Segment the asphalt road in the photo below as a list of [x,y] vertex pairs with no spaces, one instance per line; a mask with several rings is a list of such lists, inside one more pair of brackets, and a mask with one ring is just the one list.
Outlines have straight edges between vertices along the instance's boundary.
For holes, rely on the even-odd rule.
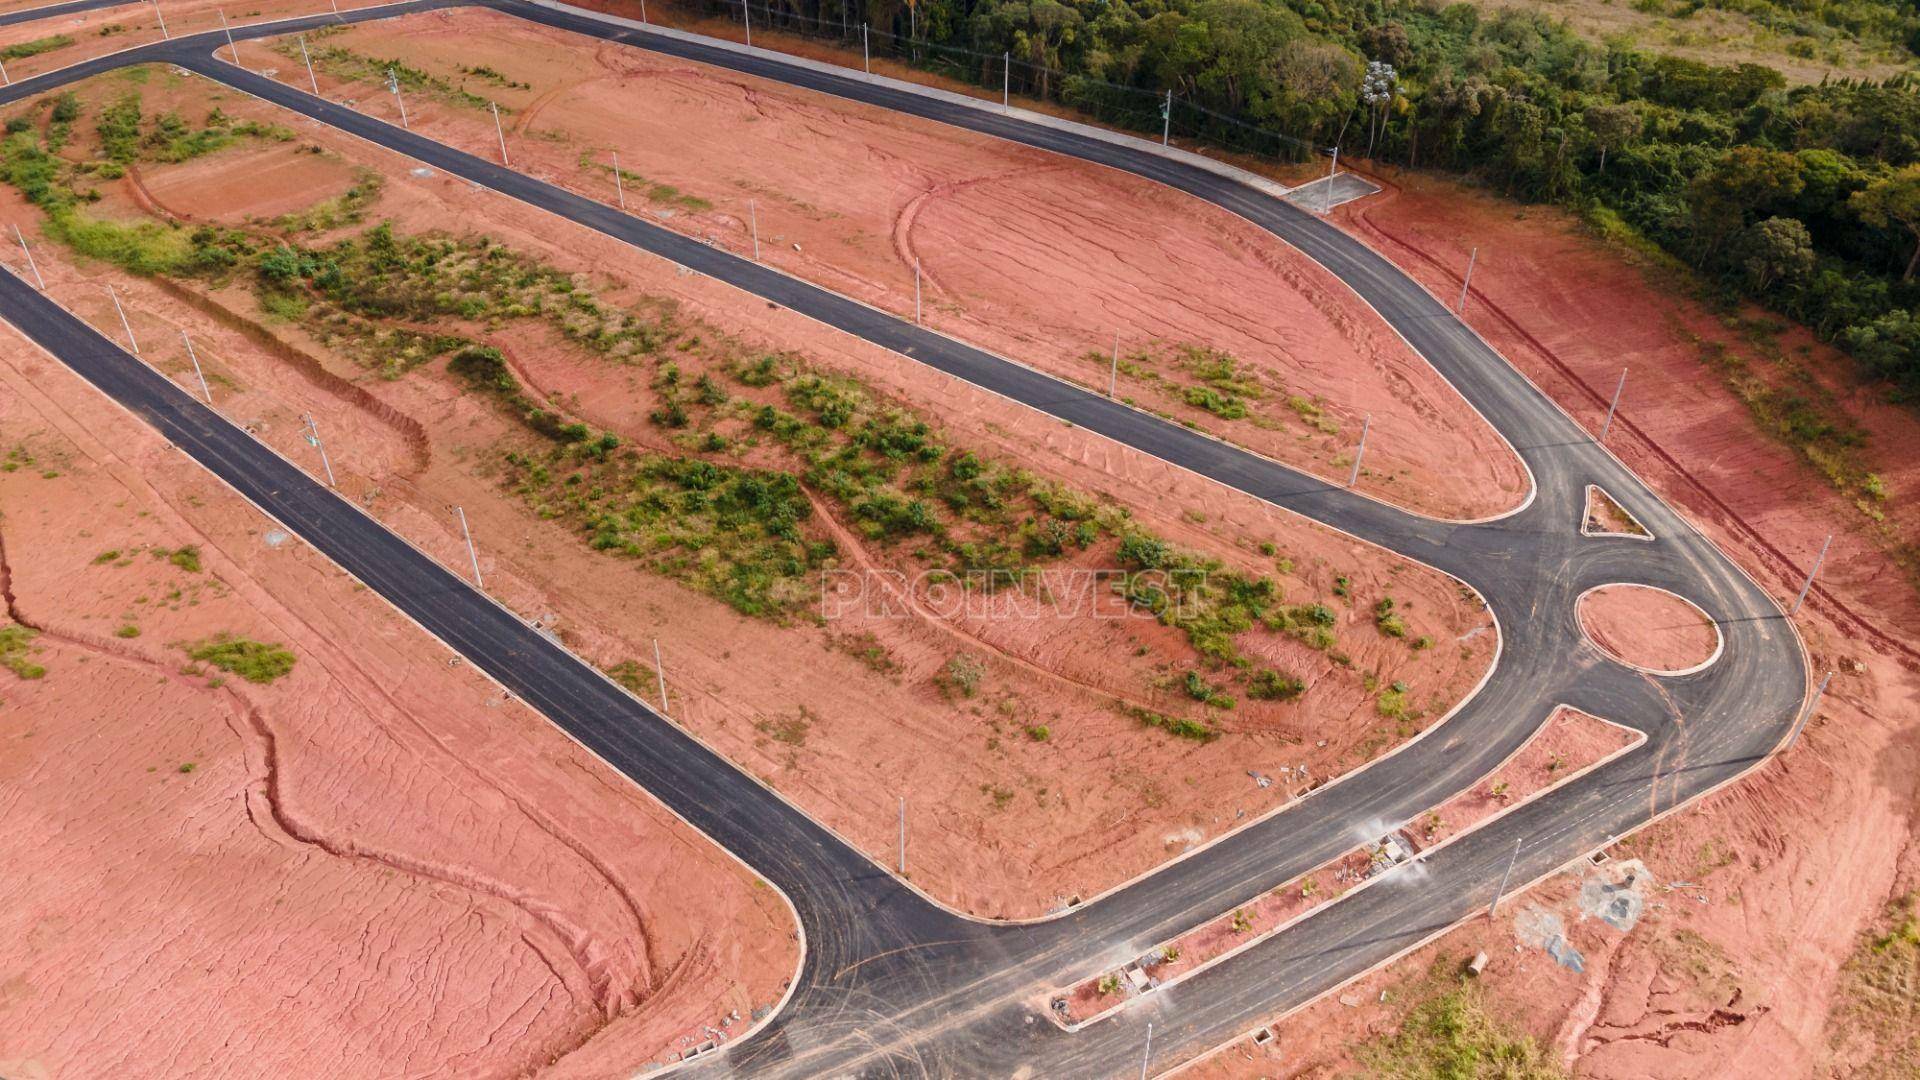
[[69,0],[67,2],[17,10],[0,14],[0,27],[16,25],[107,8],[129,5],[141,0]]
[[[0,314],[102,390],[782,889],[796,908],[808,947],[792,1000],[767,1027],[694,1068],[758,1076],[838,1074],[1103,1076],[1138,1070],[1149,1020],[1155,1070],[1173,1066],[1416,945],[1486,906],[1515,848],[1514,883],[1529,882],[1762,763],[1789,731],[1806,693],[1801,645],[1770,598],[1532,385],[1395,267],[1334,228],[1281,200],[1155,154],[845,76],[648,33],[603,17],[501,0],[486,5],[555,26],[921,116],[1135,172],[1230,209],[1316,260],[1353,287],[1511,441],[1535,478],[1535,497],[1515,514],[1477,525],[1434,522],[1350,493],[607,207],[213,59],[214,34],[180,39],[81,64],[0,90],[0,105],[127,63],[173,62],[714,277],[975,384],[1453,574],[1485,596],[1503,632],[1502,654],[1483,688],[1418,742],[1172,865],[1054,920],[1024,925],[986,924],[939,909],[772,793],[22,283],[0,275]],[[1444,847],[1185,982],[1076,1033],[1063,1032],[1034,1009],[1036,997],[1243,903],[1350,848],[1380,824],[1406,821],[1471,785],[1522,744],[1560,702],[1642,729],[1644,746]],[[1611,581],[1655,585],[1683,594],[1718,620],[1726,647],[1714,666],[1684,677],[1650,677],[1600,657],[1579,634],[1572,601],[1582,590]],[[1585,484],[1599,483],[1658,535],[1654,542],[1580,536]],[[428,1],[236,30],[244,38],[451,5],[453,0]]]

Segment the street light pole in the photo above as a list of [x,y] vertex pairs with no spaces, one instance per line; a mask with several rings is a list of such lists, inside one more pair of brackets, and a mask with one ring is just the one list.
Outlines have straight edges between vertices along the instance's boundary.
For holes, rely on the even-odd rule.
[[867,77],[871,78],[872,74],[871,69],[869,37],[869,27],[868,23],[863,23],[862,28],[863,67]]
[[387,73],[389,89],[395,96],[403,126],[403,129],[410,130],[410,124],[404,104],[404,100],[401,91],[399,78],[396,70],[390,66]]
[[914,285],[915,307],[914,321],[917,326],[921,323],[922,313],[921,260],[916,255],[915,262],[915,281]]
[[1792,748],[1804,727],[1809,722],[1816,711],[1833,675],[1833,671],[1827,671],[1815,691],[1806,709],[1796,723],[1788,739],[1778,753],[1783,754]]
[[1624,387],[1624,383],[1627,376],[1627,369],[1623,367],[1607,415],[1600,438],[1600,442],[1604,443],[1610,431]]
[[311,442],[318,450],[329,487],[336,486],[334,473],[331,467],[329,458],[324,447],[324,443],[317,430],[317,425],[310,415],[304,415],[303,419],[306,424]]
[[1337,170],[1339,146],[1332,147],[1330,169],[1323,197],[1323,214],[1331,212],[1331,198]]
[[1109,390],[1108,395],[1110,399],[1116,397],[1117,385],[1117,371],[1120,333],[1116,330],[1114,338],[1114,343],[1110,368]]
[[1477,246],[1471,249],[1468,265],[1457,305],[1457,313],[1464,314],[1464,307],[1468,297],[1471,279],[1477,260]]
[[1370,413],[1363,418],[1363,427],[1347,486],[1351,488],[1356,484],[1360,474],[1370,427]]
[[187,332],[183,330],[181,335],[192,364],[197,379],[201,387],[206,401],[209,406],[213,404],[209,387],[203,373],[195,351]]
[[496,132],[499,143],[503,166],[510,166],[507,148],[504,138],[504,133],[499,114],[497,103],[489,102],[496,125]]
[[752,240],[753,258],[757,263],[760,259],[760,247],[757,228],[757,208],[754,200],[749,200],[750,218],[750,228]]
[[125,312],[112,285],[108,284],[107,289],[129,341],[131,351],[137,356],[140,352],[137,342]]
[[898,863],[897,870],[899,875],[904,877],[906,873],[907,837],[906,802],[904,796],[900,796],[898,802]]
[[466,547],[469,553],[471,566],[476,588],[484,588],[475,548],[466,516],[462,507],[456,505],[453,509],[460,522]]
[[1498,905],[1504,893],[1514,866],[1521,848],[1521,838],[1516,838],[1514,848],[1489,907],[1489,918],[1496,918]]
[[41,291],[45,292],[45,285],[29,247],[16,223],[13,227],[18,241],[27,260],[30,269],[33,273],[37,284]]
[[303,34],[298,39],[300,45],[302,57],[309,74],[311,88],[315,96],[320,96],[316,74],[314,70]]
[[153,5],[161,32],[165,41],[171,38],[164,20],[164,15],[160,7],[158,0],[153,0]]
[[1821,549],[1800,590],[1792,607],[1789,611],[1789,615],[1797,614],[1803,605],[1810,591],[1811,587],[1829,549],[1833,537],[1830,533],[1824,541]]
[[667,690],[664,678],[664,671],[659,644],[657,638],[652,641],[655,657],[657,686],[660,697],[660,708],[663,716],[669,715]]
[[232,36],[224,10],[220,8],[219,15],[234,65],[244,69],[237,52],[237,47]]

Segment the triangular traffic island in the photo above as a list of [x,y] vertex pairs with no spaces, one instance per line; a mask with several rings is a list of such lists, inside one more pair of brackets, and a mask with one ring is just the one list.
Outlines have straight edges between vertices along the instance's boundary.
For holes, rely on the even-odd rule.
[[1586,499],[1581,528],[1582,534],[1588,536],[1623,536],[1637,539],[1652,540],[1654,535],[1636,518],[1599,486],[1590,484],[1586,488]]

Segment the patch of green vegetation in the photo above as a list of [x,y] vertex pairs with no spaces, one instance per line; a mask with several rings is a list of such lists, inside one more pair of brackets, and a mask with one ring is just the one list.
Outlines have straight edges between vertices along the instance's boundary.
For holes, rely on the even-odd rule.
[[[307,35],[308,54],[314,67],[339,80],[372,84],[384,92],[390,78],[396,81],[404,94],[414,98],[427,97],[448,105],[478,110],[489,110],[494,103],[488,98],[471,93],[459,84],[394,58],[375,57],[338,44],[324,44],[325,40],[344,28],[328,28]],[[301,60],[300,43],[284,39],[272,46],[273,51],[293,61]],[[500,110],[504,115],[511,110],[503,106]]]
[[[708,200],[684,193],[672,185],[653,180],[641,174],[623,168],[619,170],[620,185],[629,198],[639,197],[654,205],[672,207],[692,212],[703,212],[711,209],[712,205]],[[612,162],[600,162],[591,151],[584,151],[577,161],[581,168],[613,175]]]
[[758,732],[776,742],[795,747],[804,746],[815,717],[802,705],[794,715],[770,719],[763,718],[755,721],[753,725]]
[[472,76],[499,87],[508,89],[531,90],[531,84],[511,79],[489,66],[460,66],[461,73]]
[[1882,1080],[1920,1075],[1920,900],[1911,894],[1889,901],[1881,916],[1879,929],[1862,933],[1841,971],[1827,1026],[1836,1049],[1843,1051],[1854,1076]]
[[1198,671],[1188,671],[1184,681],[1184,690],[1190,698],[1210,707],[1226,710],[1234,708],[1236,703],[1233,697],[1222,692],[1220,688],[1204,679]]
[[223,634],[187,647],[188,655],[195,661],[206,663],[256,684],[268,684],[290,672],[296,661],[295,654],[276,644],[268,644],[228,634]]
[[0,61],[10,61],[22,59],[58,50],[73,44],[75,39],[67,34],[58,34],[0,47]]
[[1511,1028],[1495,1011],[1478,985],[1444,974],[1439,960],[1423,984],[1411,994],[1414,1003],[1402,1016],[1397,1030],[1387,1037],[1363,1042],[1357,1057],[1368,1075],[1385,1080],[1563,1080],[1566,1076],[1534,1038]]
[[1210,742],[1219,737],[1220,732],[1207,723],[1191,719],[1175,717],[1138,707],[1127,707],[1123,711],[1145,726],[1161,730],[1177,737],[1203,743]]
[[[322,233],[361,223],[367,210],[378,201],[383,191],[384,179],[377,171],[361,166],[355,166],[355,183],[339,196],[325,200],[305,210],[282,216],[273,222],[273,227],[287,234]],[[323,154],[327,152],[315,146],[313,152]]]
[[1395,682],[1376,699],[1376,711],[1382,718],[1396,720],[1407,718],[1409,711],[1409,688],[1404,682]]
[[1255,672],[1249,677],[1246,688],[1247,696],[1252,699],[1289,701],[1298,697],[1305,691],[1305,684],[1299,678],[1274,669],[1262,669]]
[[1385,596],[1374,607],[1375,626],[1385,635],[1396,638],[1404,638],[1408,631],[1408,627],[1403,617],[1395,611],[1396,604],[1392,596]]
[[964,653],[959,653],[950,658],[934,676],[934,686],[949,700],[970,698],[975,696],[986,673],[985,665],[978,657]]
[[0,625],[0,666],[12,671],[19,679],[33,680],[45,677],[46,669],[31,659],[31,655],[39,650],[32,643],[39,631],[17,624]]
[[124,639],[130,639],[139,637],[141,633],[140,628],[136,625],[129,623],[121,626],[115,630],[115,636]]
[[637,697],[645,697],[650,689],[648,680],[649,674],[637,661],[630,658],[621,661],[605,669],[606,674],[621,686]]
[[178,568],[191,573],[199,573],[202,569],[200,557],[200,550],[197,545],[186,545],[167,553],[167,561],[172,565]]

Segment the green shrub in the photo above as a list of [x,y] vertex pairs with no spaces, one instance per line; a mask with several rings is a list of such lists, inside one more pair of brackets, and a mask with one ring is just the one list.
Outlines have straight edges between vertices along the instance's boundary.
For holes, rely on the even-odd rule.
[[188,647],[188,655],[195,661],[203,662],[257,684],[268,684],[290,672],[296,661],[294,654],[279,645],[268,644],[227,634],[223,634]]

